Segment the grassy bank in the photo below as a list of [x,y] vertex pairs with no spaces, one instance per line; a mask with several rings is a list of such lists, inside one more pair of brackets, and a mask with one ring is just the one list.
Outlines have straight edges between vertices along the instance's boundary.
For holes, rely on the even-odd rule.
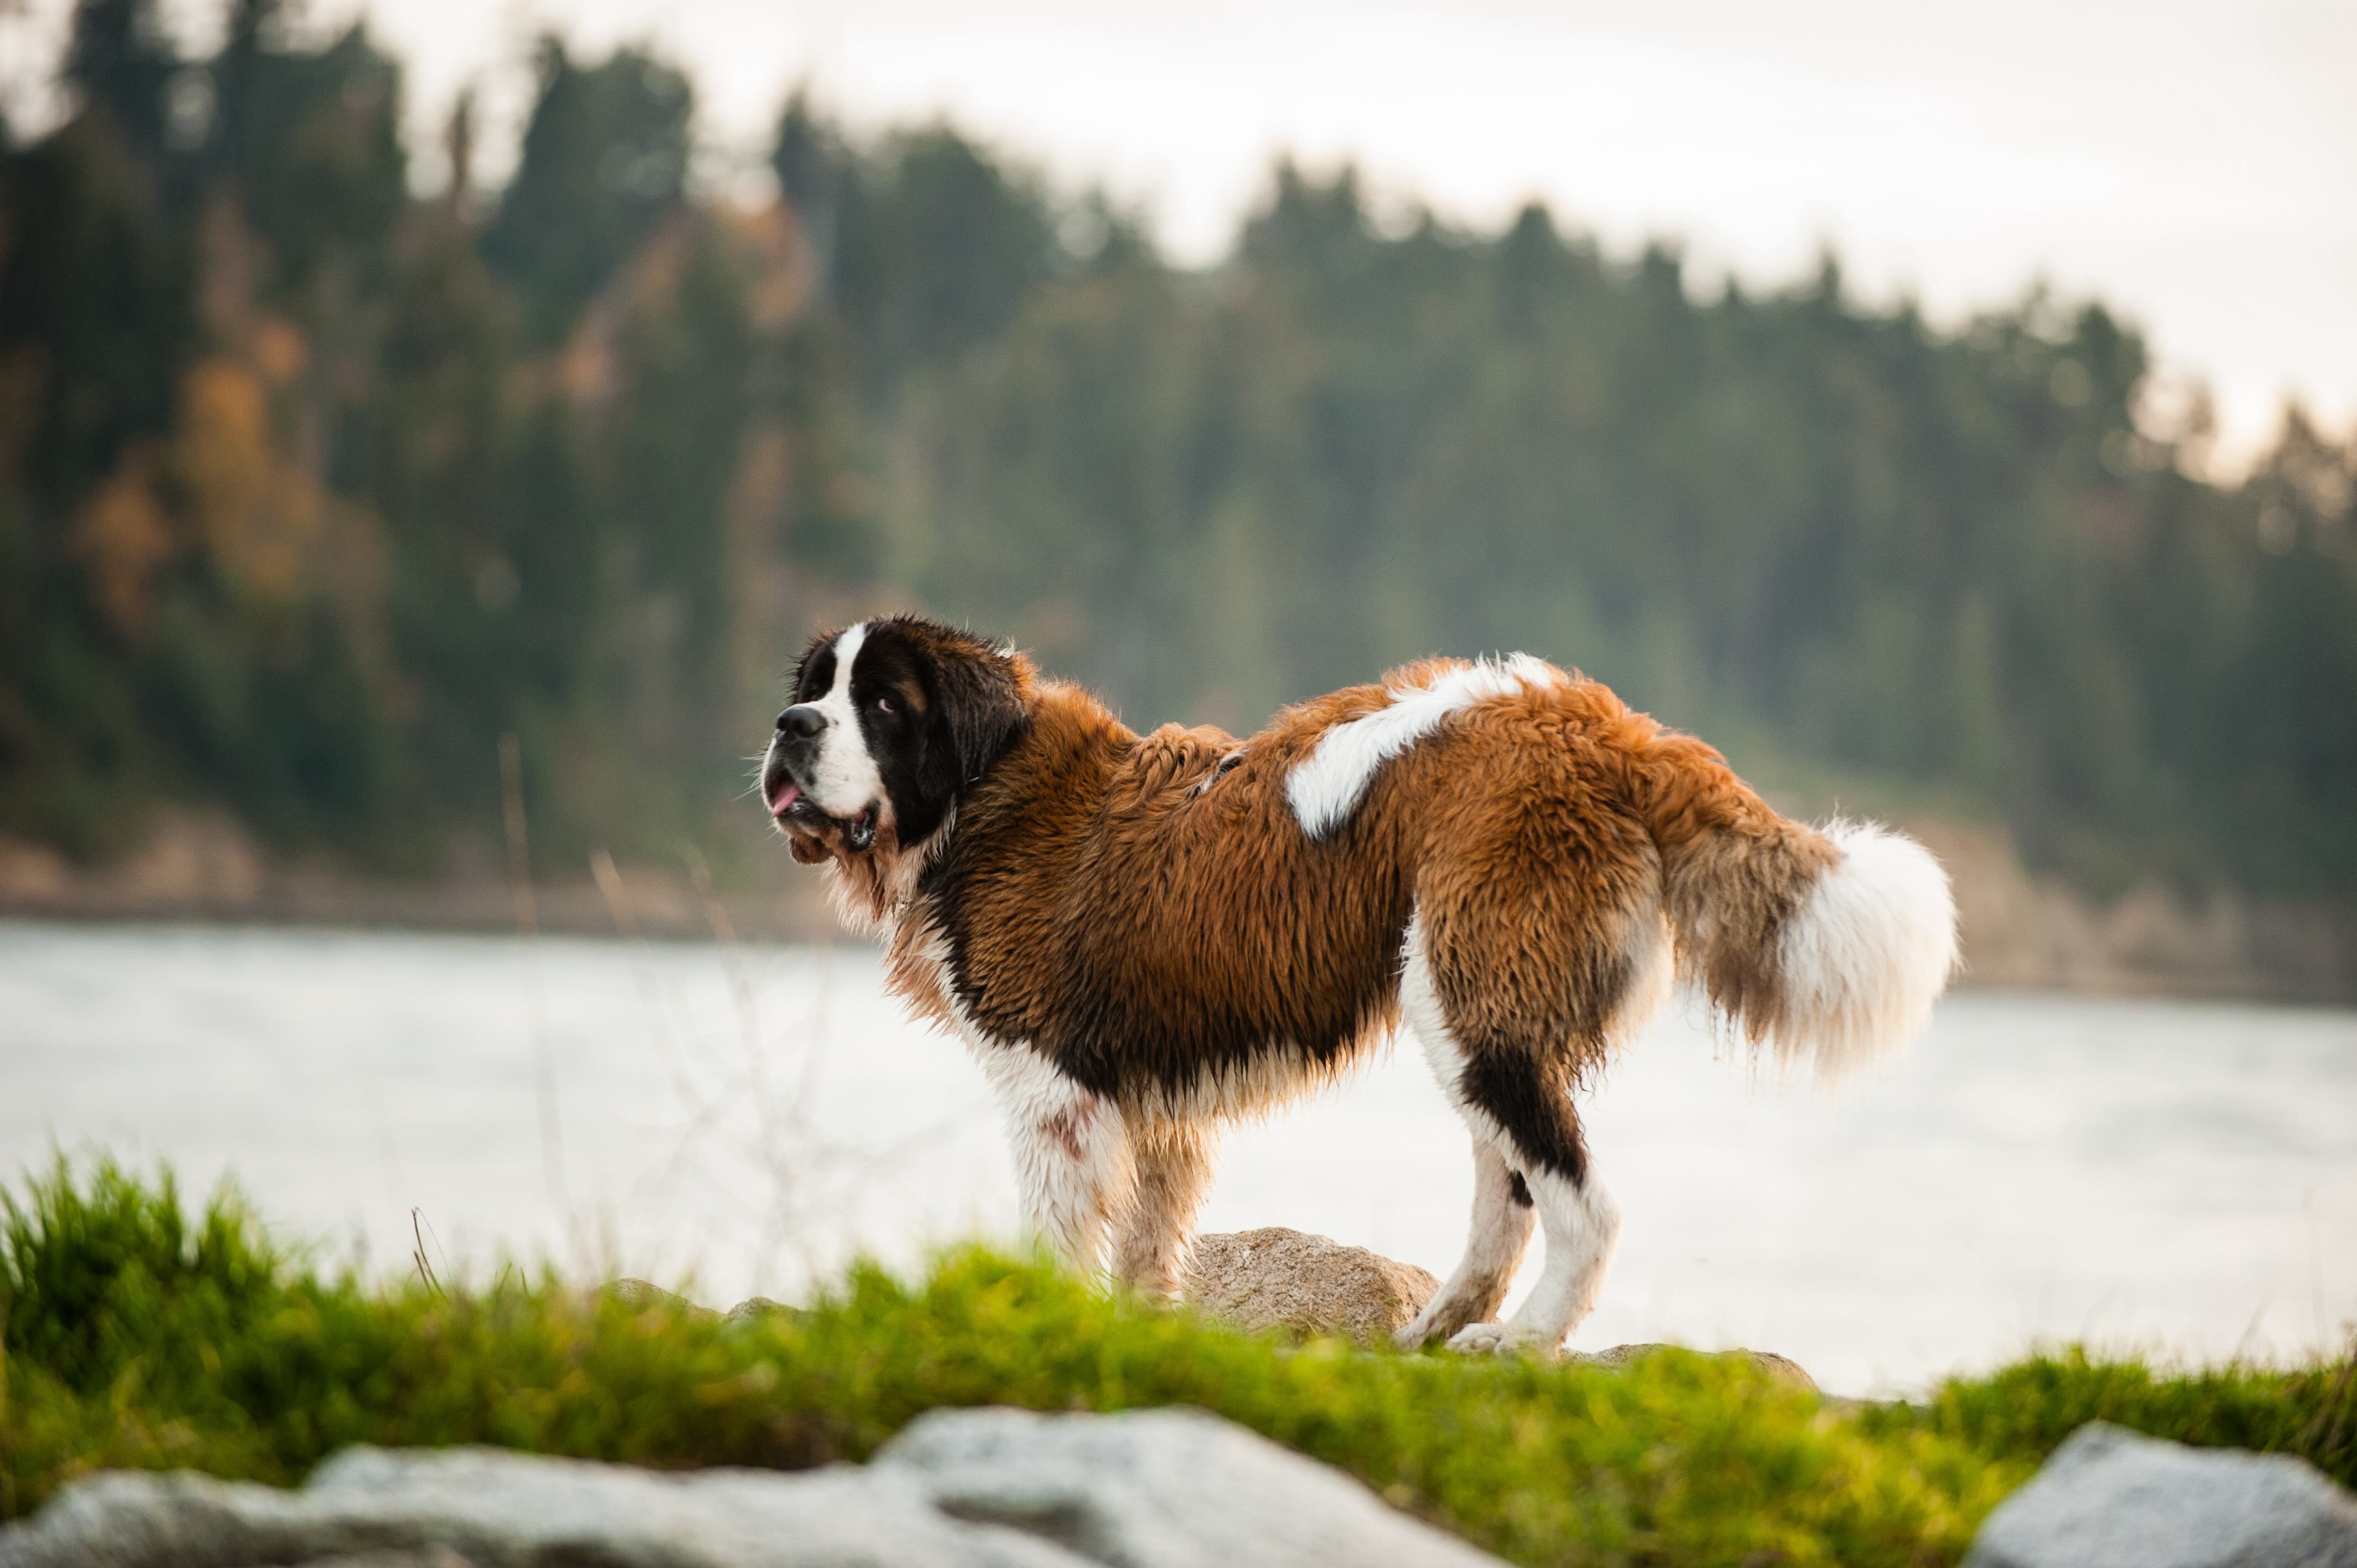
[[971,1250],[944,1256],[920,1283],[858,1269],[812,1310],[732,1325],[521,1278],[479,1294],[372,1289],[274,1249],[231,1197],[191,1212],[170,1187],[102,1167],[75,1177],[62,1167],[7,1199],[0,1244],[0,1519],[22,1516],[72,1476],[101,1466],[185,1467],[285,1483],[342,1444],[481,1443],[662,1466],[726,1464],[792,1467],[864,1456],[921,1410],[997,1402],[1046,1410],[1109,1410],[1182,1402],[1212,1410],[1359,1476],[1396,1503],[1522,1563],[1953,1563],[1986,1512],[2079,1422],[2099,1416],[2184,1440],[2301,1451],[2345,1482],[2357,1478],[2357,1410],[2348,1362],[2295,1371],[2225,1370],[2165,1377],[2136,1365],[2041,1359],[1944,1389],[1926,1403],[1841,1412],[1732,1363],[1669,1352],[1617,1371],[1281,1343],[1228,1332],[1179,1312],[1110,1300],[1052,1270]]

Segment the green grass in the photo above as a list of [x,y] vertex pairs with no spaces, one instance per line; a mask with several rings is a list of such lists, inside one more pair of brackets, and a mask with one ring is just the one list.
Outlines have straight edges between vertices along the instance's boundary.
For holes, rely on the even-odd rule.
[[147,1184],[103,1164],[78,1176],[62,1164],[0,1205],[0,1519],[22,1516],[73,1476],[103,1466],[187,1467],[286,1484],[340,1445],[478,1443],[669,1466],[724,1464],[794,1467],[866,1455],[914,1414],[936,1406],[1007,1403],[1044,1410],[1108,1410],[1179,1402],[1212,1410],[1360,1477],[1394,1501],[1517,1562],[1531,1563],[1945,1563],[1956,1562],[1984,1514],[2080,1422],[2098,1415],[2172,1437],[2302,1451],[2346,1482],[2353,1468],[2350,1366],[2158,1376],[2136,1365],[2046,1358],[1945,1388],[1925,1404],[1844,1412],[1717,1359],[1667,1351],[1621,1372],[1240,1336],[1177,1311],[1109,1298],[1048,1267],[970,1249],[943,1255],[920,1283],[856,1268],[813,1310],[738,1324],[628,1305],[546,1278],[445,1296],[425,1286],[376,1290],[274,1250],[229,1194],[191,1217],[167,1177]]

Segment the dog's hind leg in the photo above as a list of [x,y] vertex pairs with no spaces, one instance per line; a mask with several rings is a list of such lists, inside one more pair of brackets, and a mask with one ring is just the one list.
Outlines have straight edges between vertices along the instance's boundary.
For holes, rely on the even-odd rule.
[[[1535,1053],[1494,1051],[1458,1062],[1443,1081],[1474,1134],[1480,1183],[1466,1262],[1425,1314],[1398,1337],[1405,1347],[1445,1334],[1458,1349],[1534,1350],[1552,1354],[1591,1310],[1609,1265],[1622,1222],[1618,1204],[1597,1175],[1566,1088]],[[1534,1217],[1545,1238],[1542,1275],[1512,1319],[1501,1325],[1493,1319],[1531,1233]],[[1504,1218],[1500,1216],[1494,1196],[1500,1173],[1506,1186]]]
[[1456,1271],[1411,1324],[1395,1335],[1395,1344],[1411,1349],[1436,1338],[1447,1338],[1467,1325],[1494,1318],[1527,1249],[1535,1220],[1529,1187],[1493,1143],[1476,1133],[1472,1141],[1476,1181],[1467,1251]]
[[[1633,939],[1618,950],[1593,948],[1593,929],[1561,952],[1536,951],[1524,926],[1522,951],[1511,943],[1517,928],[1501,918],[1459,924],[1454,947],[1437,944],[1421,912],[1405,936],[1401,1003],[1439,1082],[1475,1137],[1480,1184],[1465,1267],[1400,1340],[1453,1332],[1450,1344],[1461,1348],[1556,1350],[1594,1305],[1620,1230],[1620,1210],[1594,1172],[1570,1093],[1583,1058],[1595,1059],[1650,1012],[1663,975],[1658,915],[1622,924]],[[1497,1311],[1533,1218],[1546,1238],[1543,1275],[1510,1322],[1468,1321]],[[1517,1230],[1501,1223],[1496,1196],[1502,1173],[1507,1222],[1516,1197],[1529,1204]]]
[[[1511,1320],[1472,1322],[1448,1341],[1455,1349],[1555,1352],[1592,1309],[1610,1263],[1621,1226],[1621,1214],[1616,1200],[1597,1176],[1566,1098],[1556,1130],[1548,1140],[1559,1147],[1566,1141],[1579,1149],[1578,1159],[1527,1158],[1521,1173],[1546,1239],[1542,1274]],[[1518,1155],[1526,1153],[1523,1137],[1510,1134],[1509,1144]]]
[[1108,1220],[1130,1208],[1136,1172],[1128,1129],[1116,1105],[1071,1079],[1045,1057],[1028,1047],[979,1043],[975,1050],[1006,1120],[1012,1159],[1027,1223],[1071,1268],[1092,1275],[1102,1267]]
[[1142,1292],[1176,1300],[1183,1292],[1195,1215],[1211,1182],[1211,1130],[1199,1123],[1157,1118],[1132,1120],[1128,1129],[1135,1172],[1128,1211],[1117,1230],[1114,1268],[1114,1275]]

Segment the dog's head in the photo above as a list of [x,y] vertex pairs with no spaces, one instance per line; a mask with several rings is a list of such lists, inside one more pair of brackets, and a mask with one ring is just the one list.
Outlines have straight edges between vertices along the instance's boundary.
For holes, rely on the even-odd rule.
[[787,832],[796,859],[812,865],[834,855],[863,856],[880,844],[888,851],[919,848],[941,830],[962,794],[1020,737],[1028,722],[1020,656],[920,617],[902,616],[866,622],[813,639],[795,672],[791,703],[780,715],[760,774],[764,799],[774,821]]

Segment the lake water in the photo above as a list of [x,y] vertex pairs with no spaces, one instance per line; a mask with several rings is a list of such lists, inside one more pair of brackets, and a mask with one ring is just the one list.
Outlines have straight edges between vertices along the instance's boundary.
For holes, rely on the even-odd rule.
[[[439,1272],[464,1275],[511,1257],[676,1282],[721,1305],[755,1292],[791,1298],[858,1249],[907,1267],[942,1240],[1015,1232],[1013,1182],[980,1075],[952,1041],[908,1022],[882,994],[873,951],[242,929],[75,926],[0,920],[0,1178],[45,1163],[53,1145],[168,1163],[195,1191],[232,1172],[271,1226],[382,1271],[407,1270],[416,1237]],[[1950,996],[1912,1054],[1835,1094],[1757,1080],[1682,1006],[1619,1061],[1586,1107],[1593,1150],[1628,1215],[1619,1259],[1578,1347],[1654,1339],[1780,1350],[1844,1393],[1895,1392],[2064,1338],[2189,1359],[2290,1357],[2339,1340],[2357,1313],[2357,1012],[1970,992]],[[1293,1225],[1448,1273],[1462,1242],[1470,1187],[1466,1139],[1412,1047],[1394,1050],[1347,1086],[1229,1136],[1205,1228]]]

